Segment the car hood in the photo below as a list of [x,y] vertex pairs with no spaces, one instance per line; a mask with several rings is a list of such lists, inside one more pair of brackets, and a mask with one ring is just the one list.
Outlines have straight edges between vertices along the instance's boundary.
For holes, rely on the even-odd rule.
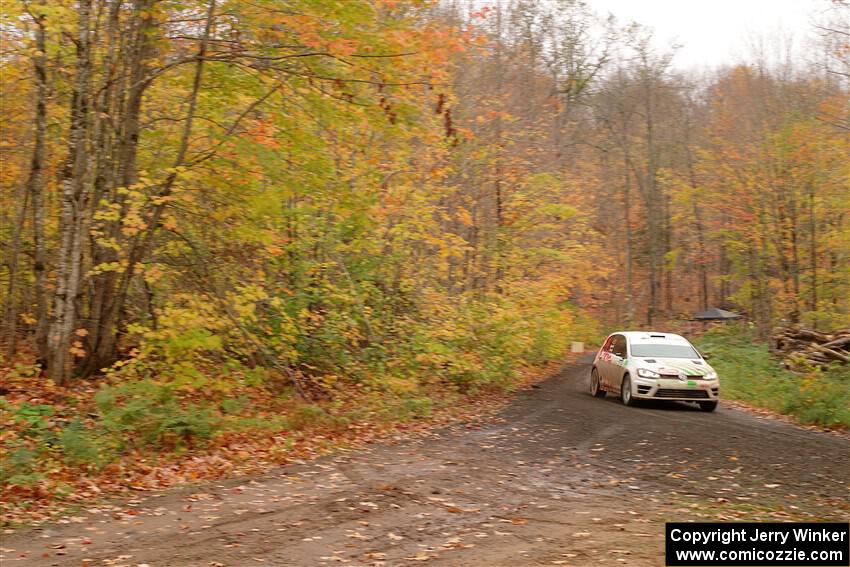
[[694,359],[670,358],[646,357],[648,358],[635,358],[639,366],[645,368],[664,374],[678,374],[682,373],[693,376],[704,376],[712,372],[713,368],[703,360]]

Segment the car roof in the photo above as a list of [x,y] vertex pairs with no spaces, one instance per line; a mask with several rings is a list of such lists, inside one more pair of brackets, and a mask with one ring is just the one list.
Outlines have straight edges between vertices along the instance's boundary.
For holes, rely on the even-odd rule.
[[625,336],[629,342],[664,343],[668,343],[691,344],[685,338],[677,334],[652,331],[619,331],[611,334],[617,334]]

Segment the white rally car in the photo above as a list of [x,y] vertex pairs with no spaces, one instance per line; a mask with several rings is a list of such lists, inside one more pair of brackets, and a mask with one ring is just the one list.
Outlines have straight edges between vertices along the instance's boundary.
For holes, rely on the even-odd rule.
[[659,399],[697,402],[703,411],[711,412],[716,409],[719,397],[719,380],[716,372],[691,343],[679,335],[654,332],[616,332],[608,337],[594,359],[590,380],[590,393],[597,397],[604,397],[608,393],[618,395],[625,406],[633,405],[636,399]]

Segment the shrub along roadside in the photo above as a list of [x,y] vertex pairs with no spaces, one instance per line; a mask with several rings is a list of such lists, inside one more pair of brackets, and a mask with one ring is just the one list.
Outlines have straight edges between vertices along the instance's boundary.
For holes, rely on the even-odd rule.
[[[0,460],[0,526],[14,526],[51,518],[78,507],[95,505],[100,497],[140,490],[155,490],[202,480],[250,474],[299,459],[311,458],[337,447],[355,445],[392,435],[445,425],[458,420],[468,420],[495,411],[506,402],[512,389],[547,372],[546,368],[523,371],[510,388],[490,385],[462,394],[449,388],[426,388],[413,395],[387,396],[354,388],[337,390],[337,399],[308,403],[292,396],[275,396],[271,390],[255,387],[238,394],[248,402],[239,410],[226,403],[215,405],[181,401],[177,406],[167,403],[148,414],[136,413],[137,398],[97,409],[100,396],[52,387],[26,394],[42,403],[0,401],[0,450],[4,456]],[[103,385],[99,392],[110,391],[114,386]],[[75,400],[70,405],[56,399]],[[118,386],[122,397],[128,390]]]
[[850,367],[834,365],[827,370],[812,368],[805,372],[792,372],[784,368],[778,359],[771,355],[766,344],[756,341],[751,330],[729,326],[710,331],[698,341],[698,346],[712,357],[710,362],[720,375],[722,396],[732,400],[738,400],[776,412],[792,416],[802,423],[831,428],[850,428]]
[[[247,357],[234,356],[226,330],[193,324],[190,317],[175,318],[171,328],[162,320],[156,334],[147,334],[132,355],[116,364],[98,381],[79,382],[64,389],[39,376],[37,369],[21,365],[2,376],[8,393],[0,399],[0,490],[0,509],[7,522],[37,519],[39,511],[87,501],[98,494],[137,488],[157,488],[176,483],[252,471],[387,429],[417,427],[490,408],[525,379],[529,371],[561,358],[571,339],[586,339],[594,335],[593,322],[568,307],[531,310],[508,302],[451,306],[420,314],[421,320],[400,320],[392,334],[361,349],[342,344],[333,353],[326,343],[324,359],[307,349],[295,350],[293,370],[308,386],[312,401],[303,399],[285,372],[253,365]],[[337,339],[322,336],[328,344]]]

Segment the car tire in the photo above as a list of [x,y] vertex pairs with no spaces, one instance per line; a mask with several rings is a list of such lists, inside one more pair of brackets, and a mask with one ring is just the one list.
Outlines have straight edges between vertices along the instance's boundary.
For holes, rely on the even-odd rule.
[[620,398],[624,406],[635,406],[635,400],[633,396],[632,396],[630,376],[628,374],[624,376],[621,386]]
[[718,405],[718,401],[703,401],[698,403],[701,411],[708,412],[714,412]]
[[590,393],[595,397],[599,398],[603,398],[606,396],[606,392],[601,389],[601,385],[598,372],[596,368],[593,368],[591,372],[590,383]]

